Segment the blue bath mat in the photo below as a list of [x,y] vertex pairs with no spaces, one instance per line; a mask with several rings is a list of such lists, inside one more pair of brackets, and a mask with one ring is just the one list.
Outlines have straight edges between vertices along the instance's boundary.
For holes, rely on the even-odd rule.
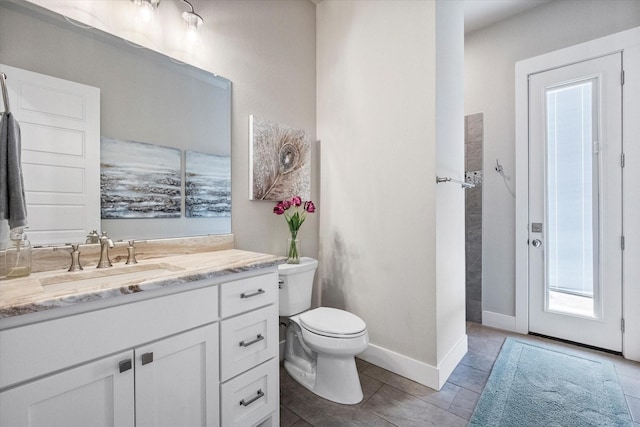
[[558,426],[566,427],[605,426],[633,426],[621,387],[612,364],[605,361],[592,360],[584,356],[556,350],[507,338],[497,359],[468,426],[541,426],[545,427]]

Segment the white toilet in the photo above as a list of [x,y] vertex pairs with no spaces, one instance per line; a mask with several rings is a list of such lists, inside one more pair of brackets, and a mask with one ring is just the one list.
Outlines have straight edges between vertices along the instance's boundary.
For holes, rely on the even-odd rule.
[[287,372],[298,382],[314,393],[326,399],[343,404],[356,404],[364,399],[356,367],[354,356],[366,349],[369,341],[365,322],[354,314],[338,309],[322,307],[307,311],[311,305],[312,286],[318,260],[302,257],[299,264],[282,264],[278,266],[280,283],[279,298],[279,316],[288,316],[290,321],[286,333],[285,360],[284,365]]

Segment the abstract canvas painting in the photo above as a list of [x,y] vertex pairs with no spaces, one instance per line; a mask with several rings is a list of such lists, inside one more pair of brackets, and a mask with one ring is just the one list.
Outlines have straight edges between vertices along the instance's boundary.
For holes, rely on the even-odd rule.
[[231,217],[231,161],[230,156],[222,156],[191,151],[186,151],[185,160],[185,216],[190,218],[203,217]]
[[101,162],[101,219],[140,218],[179,218],[181,214],[182,181],[181,158],[181,150],[146,143],[109,138],[102,136],[100,156]]
[[305,200],[310,200],[310,145],[307,133],[303,130],[296,129],[250,115],[250,200],[259,200],[279,201],[296,195]]

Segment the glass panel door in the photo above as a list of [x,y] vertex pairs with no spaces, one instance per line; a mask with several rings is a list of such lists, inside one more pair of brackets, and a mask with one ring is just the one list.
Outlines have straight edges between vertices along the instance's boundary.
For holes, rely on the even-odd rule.
[[546,223],[548,227],[546,235],[546,310],[590,317],[599,317],[596,300],[599,281],[598,266],[598,143],[593,136],[598,134],[597,93],[597,79],[593,78],[552,87],[546,89]]
[[528,237],[529,279],[529,331],[536,333],[617,351],[623,347],[620,321],[622,314],[622,171],[620,162],[622,150],[622,88],[620,84],[621,54],[617,53],[540,72],[529,76],[529,112],[528,195],[529,233]]

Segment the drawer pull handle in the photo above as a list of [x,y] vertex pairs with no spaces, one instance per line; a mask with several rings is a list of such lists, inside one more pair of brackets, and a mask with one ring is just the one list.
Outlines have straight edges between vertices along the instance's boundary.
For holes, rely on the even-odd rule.
[[259,334],[258,334],[256,338],[256,339],[253,340],[248,342],[242,341],[240,341],[239,346],[244,347],[248,347],[252,345],[265,339],[263,335]]
[[120,361],[119,364],[119,372],[122,373],[127,371],[131,369],[132,367],[132,363],[131,359],[125,359],[127,360]]
[[260,388],[257,392],[256,396],[247,401],[246,401],[243,399],[239,402],[241,406],[248,406],[265,395],[263,391]]
[[148,364],[153,362],[153,352],[148,352],[150,353],[146,353],[142,354],[141,359],[141,364],[144,365]]
[[260,295],[265,293],[265,290],[261,288],[256,291],[257,292],[249,293],[242,293],[241,295],[241,299],[249,298],[252,297]]

